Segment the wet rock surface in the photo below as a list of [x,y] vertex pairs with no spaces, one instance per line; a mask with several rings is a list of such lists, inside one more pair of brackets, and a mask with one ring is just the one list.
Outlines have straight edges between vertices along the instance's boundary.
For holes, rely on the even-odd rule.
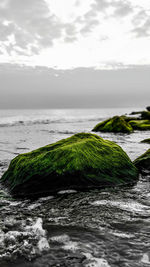
[[147,150],[147,151],[136,159],[135,158],[134,164],[138,169],[141,173],[145,174],[148,173],[146,174],[150,173],[150,149]]

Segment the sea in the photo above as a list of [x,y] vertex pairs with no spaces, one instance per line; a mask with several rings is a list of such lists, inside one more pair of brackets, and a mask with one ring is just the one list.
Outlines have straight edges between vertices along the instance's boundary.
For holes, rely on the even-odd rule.
[[[150,266],[150,175],[140,176],[136,185],[132,186],[109,188],[99,190],[95,189],[88,192],[78,192],[73,190],[65,191],[60,191],[56,194],[34,200],[25,199],[23,200],[13,198],[9,193],[6,188],[0,188],[0,267],[103,267],[146,267]],[[68,137],[79,132],[90,132],[97,123],[115,115],[131,114],[129,112],[141,110],[141,108],[109,108],[105,109],[67,109],[9,110],[0,110],[0,177],[6,171],[9,165],[10,161],[20,153],[25,153],[40,147]],[[150,138],[150,131],[136,131],[131,134],[97,133],[101,137],[115,142],[122,147],[132,160],[136,158],[148,149],[150,145],[140,142],[146,138]]]

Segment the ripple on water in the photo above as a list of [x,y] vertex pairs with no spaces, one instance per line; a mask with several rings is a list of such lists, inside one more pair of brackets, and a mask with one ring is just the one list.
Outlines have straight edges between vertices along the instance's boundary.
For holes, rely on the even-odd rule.
[[136,202],[129,200],[131,201],[123,201],[119,200],[121,201],[105,200],[99,200],[95,201],[89,204],[96,206],[106,205],[107,207],[107,205],[121,209],[132,213],[137,213],[142,214],[149,213],[149,206],[146,206],[141,204],[136,201]]

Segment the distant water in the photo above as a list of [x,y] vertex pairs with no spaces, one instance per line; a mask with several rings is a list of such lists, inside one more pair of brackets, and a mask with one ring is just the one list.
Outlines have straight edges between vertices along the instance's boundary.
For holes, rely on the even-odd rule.
[[[0,266],[7,267],[15,266],[20,267],[70,266],[105,267],[143,267],[150,266],[150,250],[149,246],[150,226],[150,192],[149,181],[150,177],[141,177],[137,185],[131,188],[117,189],[106,189],[101,191],[95,190],[88,192],[61,192],[56,196],[50,196],[46,198],[41,198],[33,202],[27,200],[19,201],[11,198],[5,189],[0,190],[0,206],[1,212],[0,219]],[[29,110],[0,110],[0,171],[1,175],[7,168],[11,159],[20,153],[27,152],[42,146],[70,136],[79,132],[90,132],[97,123],[114,115],[128,114],[132,111],[139,110],[139,109],[85,109]],[[136,131],[132,134],[96,133],[102,137],[116,142],[125,150],[132,160],[141,154],[149,148],[148,144],[140,143],[141,140],[150,137],[149,131],[140,132]]]

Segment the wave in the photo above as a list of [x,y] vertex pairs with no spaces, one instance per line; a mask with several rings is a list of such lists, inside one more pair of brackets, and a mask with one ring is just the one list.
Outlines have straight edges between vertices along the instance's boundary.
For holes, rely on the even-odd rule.
[[79,132],[76,131],[70,131],[64,130],[66,131],[52,130],[47,130],[45,129],[40,131],[45,132],[52,134],[75,134]]
[[13,120],[12,120],[0,121],[0,127],[4,127],[21,126],[27,126],[41,124],[46,124],[63,123],[79,123],[95,121],[101,121],[105,118],[90,118],[84,117],[86,118],[68,118],[50,119],[40,119],[18,120],[17,119]]

